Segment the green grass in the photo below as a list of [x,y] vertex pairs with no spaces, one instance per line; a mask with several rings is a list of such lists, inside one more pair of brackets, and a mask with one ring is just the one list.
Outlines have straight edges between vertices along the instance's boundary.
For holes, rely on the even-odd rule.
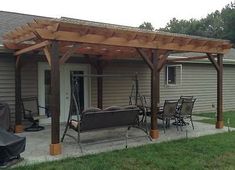
[[[228,119],[229,117],[230,127],[234,127],[235,129],[235,111],[227,111],[229,112],[224,112],[224,125],[227,126],[228,124]],[[198,114],[198,116],[207,117],[212,119],[205,119],[198,121],[201,122],[206,123],[215,124],[216,120],[215,113],[201,113],[203,114]]]
[[41,170],[65,170],[63,169],[73,170],[77,169],[88,170],[92,169],[99,170],[137,170],[141,169],[151,170],[155,169],[164,170],[173,170],[175,169],[186,170],[219,169],[217,170],[235,169],[235,132],[231,132],[229,133],[225,133],[201,137],[193,139],[184,139],[162,143],[149,145],[117,151],[102,153],[94,155],[90,155],[78,158],[70,158],[58,161],[51,162],[47,162],[30,166],[26,166],[17,168],[17,169],[22,170],[38,169]]

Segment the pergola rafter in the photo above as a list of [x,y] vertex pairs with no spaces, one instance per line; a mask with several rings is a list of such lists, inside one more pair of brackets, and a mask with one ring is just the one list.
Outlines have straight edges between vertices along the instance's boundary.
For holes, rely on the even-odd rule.
[[17,28],[9,33],[4,37],[4,41],[6,46],[14,45],[16,48],[21,49],[20,45],[22,44],[31,45],[26,42],[34,40],[35,44],[37,39],[53,40],[62,41],[82,43],[93,44],[116,46],[125,47],[147,48],[152,49],[159,49],[176,51],[189,52],[218,53],[223,54],[227,52],[231,46],[229,42],[215,39],[212,39],[190,36],[158,32],[146,31],[140,30],[136,28],[130,28],[118,26],[112,26],[103,24],[94,24],[90,25],[87,23],[72,23],[65,20],[40,20],[38,19],[24,26]]
[[[217,71],[217,117],[216,128],[223,128],[223,118],[222,114],[223,110],[222,82],[223,78],[223,54],[227,53],[230,49],[231,45],[229,41],[177,34],[159,32],[142,30],[137,28],[78,20],[65,18],[59,19],[37,19],[32,22],[18,28],[5,34],[3,37],[4,44],[7,48],[15,50],[14,55],[17,56],[16,61],[16,95],[16,127],[21,125],[21,117],[18,110],[20,109],[19,98],[21,96],[20,89],[20,69],[18,66],[20,62],[20,55],[34,51],[43,51],[51,68],[51,78],[52,98],[51,104],[52,110],[52,141],[50,147],[50,154],[55,155],[61,153],[59,133],[59,117],[60,113],[59,90],[59,66],[67,61],[72,55],[79,54],[86,56],[92,55],[97,57],[96,63],[92,65],[95,66],[98,74],[102,74],[104,66],[102,63],[106,60],[117,59],[142,58],[147,64],[151,71],[151,129],[150,134],[152,138],[158,138],[159,134],[157,127],[157,121],[156,116],[160,106],[160,72],[166,63],[208,58],[212,63]],[[204,56],[182,57],[170,58],[169,55],[176,52],[191,52],[204,53]],[[97,80],[98,98],[97,98],[99,107],[102,107],[102,77]]]

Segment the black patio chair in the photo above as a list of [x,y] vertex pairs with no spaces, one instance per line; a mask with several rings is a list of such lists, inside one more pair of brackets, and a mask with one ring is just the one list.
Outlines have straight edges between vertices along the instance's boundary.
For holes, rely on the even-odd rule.
[[180,99],[178,101],[178,106],[177,106],[179,109],[182,104],[183,100],[191,100],[195,97],[193,96],[180,96]]
[[163,105],[163,110],[161,111],[157,114],[157,118],[161,119],[163,122],[164,134],[165,132],[166,126],[167,128],[170,124],[170,120],[172,119],[175,119],[176,122],[176,116],[175,118],[176,110],[178,102],[177,100],[165,100],[164,107]]
[[[24,119],[26,119],[31,122],[32,122],[32,125],[24,129],[26,131],[32,131],[30,132],[36,131],[40,131],[44,129],[44,127],[39,125],[39,119],[46,118],[46,117],[50,117],[49,110],[47,108],[40,106],[39,105],[37,97],[26,97],[21,99],[22,112],[23,112]],[[40,115],[39,108],[45,109],[45,115]]]
[[179,110],[175,116],[178,120],[177,122],[182,122],[180,123],[175,124],[177,125],[177,131],[178,129],[178,125],[180,125],[181,129],[182,132],[182,126],[187,125],[187,122],[186,124],[185,119],[190,119],[190,121],[192,125],[193,131],[194,129],[194,127],[192,117],[192,113],[195,101],[197,100],[195,99],[186,99],[182,100],[182,103],[179,109]]

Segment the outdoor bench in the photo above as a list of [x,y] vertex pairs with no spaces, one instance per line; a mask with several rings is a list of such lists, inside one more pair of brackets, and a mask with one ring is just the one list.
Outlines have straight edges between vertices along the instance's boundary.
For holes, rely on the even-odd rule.
[[140,109],[134,106],[122,107],[113,106],[103,110],[97,109],[99,108],[94,108],[86,110],[82,113],[80,121],[79,121],[72,119],[69,123],[69,127],[73,129],[78,132],[77,135],[77,140],[75,137],[68,134],[64,134],[61,141],[63,142],[64,136],[67,135],[76,139],[79,144],[81,144],[80,137],[80,133],[89,131],[105,129],[109,128],[122,127],[127,127],[126,136],[126,146],[127,148],[128,131],[129,131],[131,127],[137,128],[143,130],[149,138],[150,138],[148,134],[147,126],[144,128],[140,126],[139,121],[139,117]]

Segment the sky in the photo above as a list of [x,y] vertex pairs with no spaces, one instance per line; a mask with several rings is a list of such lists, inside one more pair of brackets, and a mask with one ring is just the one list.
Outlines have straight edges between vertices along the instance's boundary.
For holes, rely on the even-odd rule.
[[0,10],[5,11],[17,12],[22,13],[29,14],[52,17],[60,18],[61,16],[74,18],[108,23],[124,25],[131,26],[138,26],[145,21],[150,22],[156,28],[165,27],[167,23],[174,17],[178,19],[188,19],[192,18],[199,19],[207,16],[207,14],[215,11],[216,10],[220,10],[226,5],[235,1],[233,0],[115,0],[117,1],[109,0],[42,0],[1,0]]

